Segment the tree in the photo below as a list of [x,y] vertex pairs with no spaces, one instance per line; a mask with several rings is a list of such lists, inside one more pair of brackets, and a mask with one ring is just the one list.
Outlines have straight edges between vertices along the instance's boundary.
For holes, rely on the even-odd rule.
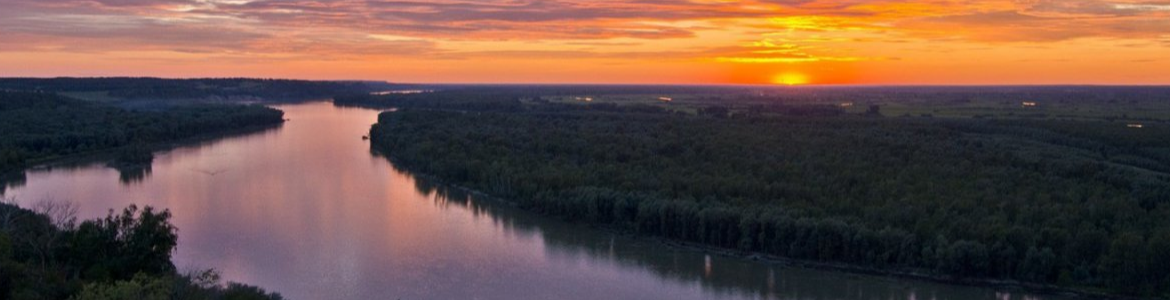
[[170,300],[171,298],[173,283],[166,278],[149,277],[143,274],[139,274],[128,280],[123,280],[110,283],[92,283],[85,285],[80,294],[69,299],[73,300]]
[[170,260],[173,250],[177,243],[176,229],[169,223],[170,211],[155,212],[153,208],[147,206],[141,210],[132,205],[116,215],[112,210],[105,219],[83,222],[78,228],[73,238],[74,249],[71,258],[86,268],[81,270],[86,277],[95,278],[106,278],[116,280],[128,280],[139,272],[151,275],[174,273],[175,269]]

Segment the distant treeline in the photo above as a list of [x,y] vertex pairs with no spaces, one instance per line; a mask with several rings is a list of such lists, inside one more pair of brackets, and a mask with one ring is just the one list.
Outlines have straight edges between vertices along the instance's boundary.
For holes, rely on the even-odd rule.
[[177,242],[176,228],[169,223],[170,211],[157,212],[149,206],[139,210],[134,205],[116,214],[112,211],[106,218],[86,221],[77,224],[73,216],[74,210],[70,205],[59,203],[41,203],[30,210],[0,201],[0,299],[28,300],[61,299],[91,300],[140,299],[156,300],[171,299],[283,299],[279,294],[269,293],[259,288],[236,283],[221,284],[219,275],[213,271],[203,271],[187,274],[179,274],[170,259]]
[[177,106],[161,111],[139,111],[122,109],[97,103],[82,101],[49,93],[0,91],[0,173],[18,170],[33,162],[77,153],[124,148],[135,150],[132,157],[142,157],[139,146],[237,130],[244,128],[279,124],[283,122],[283,111],[261,106],[225,105],[199,105]]
[[359,94],[344,95],[333,97],[334,105],[373,108],[408,108],[450,110],[499,110],[508,111],[520,109],[522,105],[517,99],[523,94],[516,91],[504,90],[473,90],[456,89],[430,92],[409,94],[395,94],[381,95]]
[[805,86],[795,87],[768,85],[753,86],[749,85],[550,85],[401,85],[400,89],[413,89],[443,91],[456,91],[468,94],[495,94],[506,93],[531,96],[596,96],[600,97],[630,95],[684,95],[710,99],[733,100],[738,103],[750,102],[754,100],[802,102],[862,100],[866,101],[927,102],[938,102],[1000,99],[1014,101],[1067,102],[1107,102],[1126,103],[1131,101],[1170,100],[1170,86]]
[[1029,120],[998,120],[894,118],[836,114],[825,108],[772,110],[781,114],[728,114],[726,109],[711,108],[693,116],[644,107],[520,105],[497,99],[461,108],[454,104],[411,104],[398,111],[383,113],[371,131],[372,146],[409,168],[514,201],[527,208],[578,222],[587,222],[685,241],[787,257],[966,279],[1002,279],[1145,296],[1166,296],[1170,288],[1170,129],[1135,130],[1118,123]]
[[387,84],[379,82],[345,81],[318,81],[238,78],[172,79],[116,77],[115,78],[0,78],[0,90],[23,91],[72,92],[99,92],[109,97],[128,100],[204,99],[209,98],[260,98],[270,100],[299,100],[328,98],[339,95],[367,93],[389,88]]
[[646,86],[514,85],[433,85],[409,87],[426,93],[377,95],[363,94],[340,95],[334,98],[334,103],[341,106],[356,106],[372,108],[407,108],[447,110],[490,109],[494,111],[506,111],[520,109],[547,109],[548,104],[581,106],[618,105],[626,106],[635,105],[660,107],[675,112],[694,113],[717,112],[726,108],[726,114],[795,114],[818,115],[847,113],[908,117],[1015,119],[1096,120],[1137,123],[1170,123],[1170,87],[1145,86],[1070,86],[982,87],[890,87],[868,86],[819,87],[715,86]]
[[[545,97],[527,94],[522,90],[488,89],[455,89],[413,94],[366,95],[355,95],[339,96],[334,98],[334,105],[373,108],[391,108],[425,110],[459,111],[529,112],[536,111],[547,112],[588,110],[592,111],[669,113],[663,106],[638,103],[632,104],[610,103],[592,103],[583,106],[578,104],[549,102]],[[784,103],[777,103],[738,105],[732,103],[712,102],[711,105],[703,106],[695,112],[701,115],[722,117],[757,115],[822,116],[834,116],[844,114],[844,110],[836,105],[814,104],[791,105]],[[517,99],[527,99],[527,103]]]

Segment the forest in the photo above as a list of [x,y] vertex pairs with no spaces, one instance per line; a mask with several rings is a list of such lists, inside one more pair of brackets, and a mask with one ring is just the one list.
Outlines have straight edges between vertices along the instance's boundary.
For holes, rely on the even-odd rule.
[[0,90],[39,92],[56,92],[82,97],[95,98],[90,100],[122,101],[129,100],[186,100],[209,99],[261,99],[271,101],[287,101],[323,99],[339,95],[365,93],[390,88],[388,84],[381,82],[351,81],[316,81],[272,79],[226,78],[177,79],[120,77],[107,78],[0,78]]
[[175,299],[209,300],[282,299],[279,294],[267,292],[260,288],[232,282],[222,284],[218,273],[212,270],[205,270],[180,273],[170,260],[177,243],[177,229],[169,223],[170,211],[157,211],[150,207],[138,208],[132,205],[117,213],[113,211],[105,218],[78,222],[74,216],[76,209],[67,203],[43,202],[28,210],[4,201],[0,203],[0,299],[58,299],[91,300],[137,299],[152,300]]
[[1170,283],[1170,128],[1161,125],[1136,128],[1108,120],[884,117],[885,106],[865,106],[862,113],[847,113],[845,108],[807,103],[763,104],[722,102],[686,113],[662,105],[598,103],[569,104],[533,96],[464,97],[444,103],[427,99],[460,98],[451,93],[427,96],[354,97],[341,102],[398,108],[381,114],[370,132],[372,147],[407,168],[517,203],[522,207],[575,222],[593,224],[685,242],[801,260],[833,263],[955,280],[1012,282],[1116,295],[1169,297]]
[[333,98],[333,103],[338,106],[376,108],[414,108],[460,110],[518,110],[523,104],[515,100],[523,94],[515,90],[501,89],[453,89],[424,93],[379,95],[363,94],[354,94],[337,96]]
[[695,114],[704,109],[716,107],[726,108],[729,114],[768,113],[759,109],[781,105],[789,108],[809,106],[838,107],[837,111],[854,114],[867,114],[875,106],[880,107],[880,115],[891,117],[1027,119],[1036,120],[1067,120],[1145,123],[1170,123],[1170,88],[1154,86],[972,86],[947,87],[821,86],[784,88],[760,86],[663,86],[547,85],[401,85],[396,87],[425,93],[376,95],[366,94],[348,94],[333,98],[336,105],[375,108],[394,108],[461,109],[492,104],[497,110],[514,109],[518,105],[547,104],[653,106],[676,112]]
[[71,155],[101,151],[120,151],[118,157],[125,157],[127,161],[141,163],[150,152],[142,150],[154,144],[257,127],[274,126],[283,123],[283,112],[263,106],[231,105],[180,105],[161,110],[139,110],[125,109],[99,103],[79,100],[46,92],[24,92],[0,91],[0,174],[19,171],[33,164]]

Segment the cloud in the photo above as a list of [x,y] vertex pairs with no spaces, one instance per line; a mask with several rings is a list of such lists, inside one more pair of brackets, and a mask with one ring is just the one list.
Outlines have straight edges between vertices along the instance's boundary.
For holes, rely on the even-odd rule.
[[1029,4],[1024,11],[1029,13],[1042,14],[1056,14],[1090,16],[1131,16],[1147,14],[1154,12],[1165,11],[1170,11],[1170,2],[1148,1],[1112,1],[1090,0],[1031,0]]
[[[448,58],[456,56],[490,56],[537,55],[543,57],[616,57],[624,55],[632,59],[685,56],[731,63],[787,63],[852,62],[884,59],[845,47],[817,46],[821,44],[878,43],[903,43],[910,41],[998,43],[1011,42],[1052,43],[1084,38],[1139,39],[1165,44],[1164,33],[1170,26],[1170,1],[1100,0],[1001,0],[979,1],[957,0],[839,0],[433,0],[6,0],[0,15],[0,51],[26,51],[33,49],[90,52],[113,51],[168,51],[236,56],[257,55],[343,59],[373,56],[394,57]],[[452,41],[479,41],[512,44],[503,48],[451,49]],[[558,40],[560,47],[542,48],[527,43]]]
[[222,14],[258,20],[273,26],[296,26],[306,24],[350,29],[354,28],[385,33],[447,37],[496,39],[507,38],[523,39],[540,38],[546,33],[553,38],[570,38],[593,39],[619,37],[656,38],[693,36],[687,29],[645,25],[639,22],[647,20],[682,20],[755,17],[763,16],[764,12],[742,10],[738,4],[727,2],[704,3],[685,1],[525,1],[502,0],[486,1],[351,1],[330,0],[310,1],[281,1],[261,0],[238,5],[221,5],[195,12],[207,14]]
[[[1170,17],[1164,16],[1151,17],[1145,16],[1117,17],[1108,11],[1081,6],[1060,6],[1061,16],[1041,16],[1018,11],[998,11],[924,18],[908,20],[898,24],[903,26],[916,29],[928,29],[917,32],[925,36],[953,36],[976,41],[993,42],[1051,42],[1093,37],[1099,38],[1140,39],[1155,38],[1163,34],[1170,25]],[[1047,11],[1052,12],[1059,11],[1049,7]],[[1093,16],[1082,16],[1085,14],[1093,14]]]
[[715,61],[733,63],[770,64],[793,64],[827,62],[851,62],[883,60],[886,58],[857,56],[839,53],[833,49],[828,49],[824,47],[796,44],[800,42],[767,38],[747,45],[735,47],[727,47],[711,51]]
[[800,6],[808,4],[817,2],[817,0],[765,0],[761,2],[768,3],[777,4],[787,6]]
[[92,2],[102,6],[121,7],[134,7],[151,6],[170,5],[193,4],[197,4],[201,1],[189,0],[93,0]]

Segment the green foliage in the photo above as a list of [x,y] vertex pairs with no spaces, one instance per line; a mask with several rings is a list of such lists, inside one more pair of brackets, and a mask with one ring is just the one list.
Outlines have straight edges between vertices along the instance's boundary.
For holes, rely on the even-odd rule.
[[483,110],[421,105],[382,114],[370,134],[373,146],[409,168],[514,201],[527,208],[578,222],[601,224],[684,241],[788,257],[939,274],[952,277],[1012,279],[1029,282],[1105,288],[1121,294],[1152,295],[1170,285],[1165,236],[1170,226],[1170,129],[1154,127],[1136,131],[1117,123],[1049,120],[977,120],[921,118],[887,118],[833,114],[727,114],[719,108],[692,116],[653,111],[610,110],[538,104],[513,110]]
[[412,94],[398,94],[376,95],[365,94],[357,95],[342,95],[334,97],[334,104],[341,106],[367,107],[378,108],[408,108],[427,109],[470,110],[515,110],[520,108],[521,104],[517,99],[519,94],[511,90],[495,91],[475,90],[471,91],[459,90],[449,90]]
[[18,271],[12,256],[13,254],[13,247],[11,239],[7,233],[0,231],[0,291],[10,291],[13,287],[13,282],[17,279],[14,278]]
[[220,284],[218,274],[211,270],[183,276],[177,274],[170,258],[177,241],[176,230],[169,222],[169,211],[156,212],[152,207],[139,208],[132,206],[101,219],[85,221],[76,226],[70,224],[67,210],[38,208],[42,214],[0,202],[0,299],[281,299],[280,295],[257,288],[234,283]]
[[270,293],[261,288],[237,283],[229,283],[227,287],[223,290],[221,299],[228,300],[265,300],[267,299],[278,300],[283,298],[278,294]]
[[225,285],[219,283],[219,275],[210,269],[192,275],[182,276],[169,275],[165,276],[150,276],[140,273],[128,280],[122,280],[111,282],[99,282],[86,284],[80,293],[69,299],[75,300],[136,300],[140,299],[153,300],[282,300],[282,296],[276,293],[270,293],[260,288],[232,282]]
[[186,138],[235,130],[240,128],[278,124],[283,121],[283,112],[274,109],[260,106],[205,105],[178,106],[162,111],[143,111],[129,110],[77,100],[47,93],[32,93],[0,91],[0,173],[18,170],[32,161],[85,152],[122,148],[119,157],[129,163],[142,164],[149,161],[147,144],[165,142]]
[[150,206],[139,211],[136,206],[130,206],[118,214],[112,214],[101,220],[86,221],[79,225],[72,237],[71,255],[74,259],[71,264],[87,267],[80,270],[84,277],[97,280],[126,280],[137,274],[158,275],[175,273],[175,268],[170,261],[170,256],[173,251],[177,241],[176,229],[169,223],[170,211],[156,212]]
[[267,79],[228,78],[178,79],[141,78],[0,78],[0,90],[71,92],[98,92],[114,98],[127,100],[140,99],[158,100],[167,99],[219,99],[242,98],[262,98],[272,100],[296,100],[328,98],[337,95],[372,91],[383,88],[385,84],[370,82],[342,81],[314,81]]
[[166,300],[170,299],[172,283],[165,278],[150,277],[143,274],[139,274],[131,279],[109,283],[93,283],[87,284],[79,294],[69,299],[76,300]]

